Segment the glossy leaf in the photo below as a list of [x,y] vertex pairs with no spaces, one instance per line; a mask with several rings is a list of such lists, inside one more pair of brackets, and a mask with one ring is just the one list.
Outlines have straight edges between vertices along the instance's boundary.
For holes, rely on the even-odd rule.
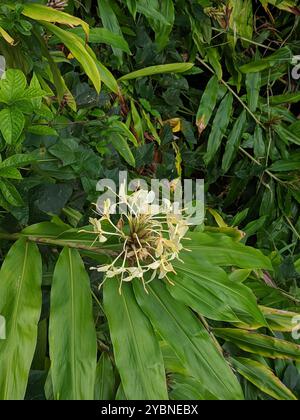
[[183,73],[188,71],[192,69],[194,65],[195,64],[189,63],[177,63],[175,64],[169,64],[153,66],[127,74],[119,79],[120,82],[126,81],[143,77],[146,77],[160,74],[173,73]]
[[40,255],[36,245],[28,242],[24,239],[20,239],[11,248],[2,266],[0,273],[0,314],[6,318],[6,340],[0,340],[0,400],[21,400],[24,398],[27,385],[30,367],[32,362],[36,345],[38,325],[41,311],[42,301],[41,285],[42,281],[42,264]]
[[97,92],[99,92],[101,87],[101,81],[99,72],[94,58],[88,53],[86,49],[83,41],[76,35],[72,33],[62,29],[50,23],[43,23],[44,26],[51,32],[59,38],[61,42],[63,42],[82,66],[86,73],[93,83]]
[[224,339],[232,342],[244,351],[261,355],[273,359],[283,359],[285,360],[292,359],[300,362],[300,346],[296,344],[254,332],[235,329],[220,329],[214,329],[215,335]]
[[237,358],[231,359],[233,365],[242,376],[252,383],[258,388],[266,394],[272,397],[277,400],[297,400],[296,396],[277,378],[271,369],[264,365],[254,360],[239,357],[241,358]]
[[92,312],[92,301],[89,278],[81,258],[77,250],[65,248],[60,255],[54,272],[51,293],[51,302],[49,335],[51,367],[51,375],[53,386],[54,398],[58,400],[89,400],[94,398],[95,377],[97,352],[95,327]]
[[[104,286],[104,300],[105,312],[108,319],[116,363],[118,370],[120,374],[123,388],[127,399],[132,400],[168,400],[165,374],[162,356],[155,333],[149,321],[136,302],[131,285],[124,285],[121,294],[119,292],[119,281],[116,279],[109,279]],[[117,304],[118,311],[115,309]]]
[[188,248],[192,251],[192,255],[200,260],[204,260],[212,264],[222,266],[234,266],[246,269],[260,269],[273,270],[270,260],[258,250],[244,245],[231,239],[230,237],[216,233],[191,233],[190,236],[193,241],[188,243]]
[[23,7],[22,14],[32,19],[39,21],[44,21],[48,22],[64,24],[72,27],[81,25],[88,38],[89,32],[89,25],[82,20],[74,16],[68,14],[40,4],[24,4]]
[[236,283],[230,281],[225,271],[215,266],[203,263],[196,258],[192,258],[187,255],[183,260],[185,264],[179,263],[174,263],[175,269],[177,274],[172,276],[172,280],[176,286],[169,286],[168,288],[173,297],[189,306],[195,311],[208,318],[218,321],[238,322],[239,320],[248,324],[257,323],[262,326],[266,325],[264,318],[258,306],[252,291],[242,284]]
[[114,370],[111,359],[107,353],[102,353],[97,365],[96,373],[95,394],[95,400],[105,401],[106,400],[113,400],[115,395],[116,383]]
[[201,323],[187,307],[172,297],[162,282],[157,280],[148,285],[149,295],[146,295],[141,284],[136,282],[134,286],[135,293],[139,304],[151,321],[154,327],[162,338],[171,346],[183,365],[187,370],[191,376],[200,381],[208,392],[213,394],[219,399],[243,399],[243,395],[236,379],[222,355],[220,354],[210,336]]

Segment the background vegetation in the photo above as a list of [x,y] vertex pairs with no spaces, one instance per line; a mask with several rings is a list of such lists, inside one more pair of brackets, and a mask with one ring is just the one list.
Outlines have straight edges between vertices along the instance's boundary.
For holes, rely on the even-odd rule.
[[[300,347],[291,335],[300,302],[299,187],[300,160],[299,83],[293,57],[300,53],[299,32],[300,7],[297,1],[207,0],[118,0],[52,1],[2,1],[0,7],[0,50],[6,61],[6,77],[0,81],[0,263],[0,313],[7,320],[7,340],[0,340],[0,399],[252,399],[296,399],[300,397]],[[179,263],[174,288],[154,281],[149,298],[141,289],[138,281],[127,286],[120,297],[116,281],[107,282],[104,292],[97,289],[102,278],[88,270],[96,262],[106,261],[115,245],[95,245],[93,235],[79,233],[94,213],[94,203],[97,199],[96,183],[102,178],[118,179],[119,170],[128,170],[131,178],[205,178],[207,214],[205,224],[192,233],[192,255],[184,255],[185,269]]]

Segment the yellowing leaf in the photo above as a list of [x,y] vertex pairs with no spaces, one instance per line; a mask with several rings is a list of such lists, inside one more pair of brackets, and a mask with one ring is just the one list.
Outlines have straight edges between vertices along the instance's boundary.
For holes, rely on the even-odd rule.
[[64,12],[58,11],[52,8],[43,5],[35,4],[28,4],[23,6],[23,10],[22,14],[25,16],[35,20],[63,24],[67,25],[71,27],[78,26],[82,26],[83,29],[87,37],[89,36],[89,26],[87,23],[80,19]]
[[14,45],[14,40],[4,29],[0,27],[0,34],[6,41],[7,42],[11,45]]
[[176,157],[175,159],[175,163],[177,171],[179,177],[181,177],[182,173],[182,158],[181,154],[180,149],[176,143],[174,142],[173,141],[172,145],[175,152]]
[[173,133],[175,133],[180,132],[182,128],[181,119],[179,118],[175,118],[165,121],[165,124],[169,124],[171,126]]

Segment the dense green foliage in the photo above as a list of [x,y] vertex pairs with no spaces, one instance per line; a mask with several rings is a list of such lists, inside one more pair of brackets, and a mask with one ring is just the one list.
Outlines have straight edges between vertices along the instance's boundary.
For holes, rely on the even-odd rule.
[[[0,7],[0,53],[6,60],[6,72],[0,83],[0,314],[6,321],[6,339],[0,339],[0,399],[66,399],[70,400],[161,399],[264,399],[294,400],[300,398],[300,354],[299,337],[300,269],[300,173],[299,70],[296,57],[300,50],[299,7],[295,0],[97,0],[51,1],[23,1],[2,1]],[[151,179],[205,178],[206,222],[190,232],[189,252],[183,251],[172,275],[175,286],[157,278],[149,285],[147,294],[138,278],[124,286],[120,295],[117,278],[108,279],[99,291],[102,275],[88,269],[111,260],[119,250],[117,242],[100,243],[87,225],[94,214],[98,181],[103,178],[118,180],[120,170],[128,170],[131,179],[141,177],[149,183]]]

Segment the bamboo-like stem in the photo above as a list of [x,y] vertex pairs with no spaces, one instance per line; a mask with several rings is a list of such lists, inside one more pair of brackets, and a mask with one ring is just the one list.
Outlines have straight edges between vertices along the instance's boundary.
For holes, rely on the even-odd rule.
[[6,233],[4,232],[0,232],[0,239],[11,241],[15,241],[21,238],[26,238],[28,241],[43,245],[49,245],[61,247],[66,247],[73,248],[84,251],[92,252],[100,255],[104,255],[113,256],[117,255],[116,252],[109,249],[105,249],[97,247],[92,246],[84,245],[79,242],[75,242],[66,240],[53,239],[53,238],[38,237],[30,235],[25,235],[21,233],[13,234]]

